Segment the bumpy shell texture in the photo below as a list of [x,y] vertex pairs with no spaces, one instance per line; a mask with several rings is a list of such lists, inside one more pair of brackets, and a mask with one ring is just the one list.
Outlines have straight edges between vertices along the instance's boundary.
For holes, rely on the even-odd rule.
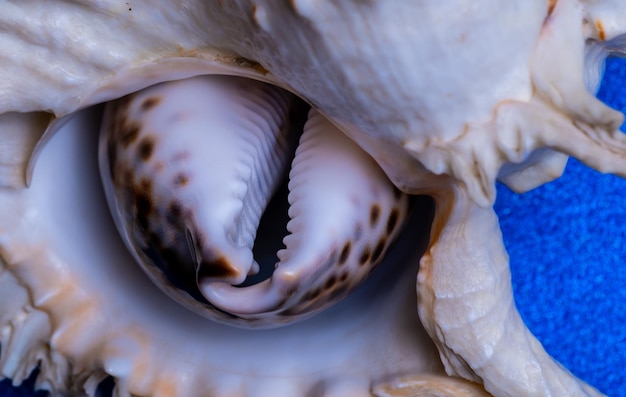
[[[626,29],[626,6],[620,0],[568,0],[408,2],[404,1],[134,1],[59,1],[3,3],[0,7],[0,60],[3,76],[0,86],[0,302],[1,375],[21,380],[40,364],[39,385],[61,395],[94,395],[99,382],[110,374],[116,379],[116,395],[203,396],[323,395],[328,396],[494,395],[499,396],[590,396],[601,395],[555,362],[523,324],[513,301],[507,257],[492,206],[497,178],[521,193],[559,176],[569,154],[600,171],[626,176],[626,138],[618,131],[624,116],[593,97],[605,56],[623,52]],[[200,319],[161,296],[134,265],[118,240],[110,238],[111,220],[91,207],[104,203],[93,158],[95,110],[72,120],[79,110],[121,97],[161,82],[211,74],[235,75],[270,83],[296,94],[366,151],[397,187],[407,193],[432,197],[435,209],[426,252],[405,241],[405,251],[387,259],[389,268],[337,307],[309,320],[283,329],[266,331],[236,330]],[[428,236],[430,201],[424,198],[409,233],[416,242]],[[69,121],[79,133],[60,133]]]

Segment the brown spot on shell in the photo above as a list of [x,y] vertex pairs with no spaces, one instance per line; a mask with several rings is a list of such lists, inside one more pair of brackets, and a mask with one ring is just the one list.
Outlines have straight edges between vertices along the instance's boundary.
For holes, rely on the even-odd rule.
[[169,223],[173,225],[177,225],[182,215],[183,209],[182,211],[182,206],[177,202],[172,202],[168,207],[166,214],[166,218]]
[[386,231],[388,235],[391,234],[397,225],[400,216],[398,208],[394,208],[391,212],[388,218],[386,227]]
[[124,122],[120,130],[120,136],[119,140],[123,148],[128,148],[131,144],[135,142],[139,135],[141,128],[140,124],[134,123],[129,124]]
[[324,286],[324,289],[330,289],[336,284],[337,280],[335,276],[330,276],[332,277],[328,278]]
[[548,0],[548,9],[547,16],[549,17],[551,15],[555,8],[558,0]]
[[596,20],[595,25],[598,32],[598,36],[600,40],[605,41],[606,39],[606,34],[602,23],[600,20]]
[[262,65],[258,62],[242,57],[238,57],[234,59],[234,63],[238,66],[239,66],[252,69],[261,74],[261,75],[265,75],[269,73],[269,71]]
[[297,15],[301,14],[300,13],[297,6],[297,0],[288,0],[287,3],[290,7],[292,11],[293,12]]
[[176,187],[182,187],[186,186],[189,182],[189,177],[185,174],[181,172],[181,173],[176,174],[173,182]]
[[218,278],[222,279],[233,278],[239,275],[239,271],[225,258],[224,257],[220,257],[216,259],[211,261],[207,261],[203,260],[199,266],[197,275],[198,279],[211,278]]
[[320,296],[321,292],[321,290],[320,289],[316,289],[312,291],[311,291],[306,295],[305,300],[306,301],[313,300]]
[[361,255],[359,258],[359,264],[360,266],[364,266],[369,260],[371,256],[371,251],[369,246],[366,246],[361,254]]
[[139,143],[137,150],[137,154],[141,161],[146,162],[150,159],[154,151],[155,143],[154,137],[147,136],[142,139]]
[[133,170],[129,167],[125,167],[123,173],[123,178],[121,182],[127,185],[127,186],[131,186],[134,182],[135,176]]
[[377,204],[373,204],[370,210],[370,226],[372,226],[372,227],[376,224],[380,217],[381,209],[379,205]]
[[382,237],[378,242],[374,249],[372,256],[372,262],[376,264],[379,260],[386,244],[386,238]]
[[349,240],[344,246],[340,254],[339,259],[339,265],[341,265],[345,264],[349,256],[351,249],[351,243]]
[[152,191],[153,185],[151,180],[146,178],[142,178],[140,181],[138,186],[140,190],[146,192],[151,195],[152,193]]
[[148,230],[151,217],[154,211],[154,206],[152,198],[152,185],[151,180],[143,179],[138,186],[136,186],[133,192],[135,213],[138,225],[143,231]]
[[161,98],[159,97],[149,97],[142,102],[140,106],[141,111],[146,112],[152,109],[156,106],[161,102]]
[[147,230],[149,226],[149,221],[153,208],[152,202],[150,197],[142,193],[140,193],[135,195],[135,207],[137,223],[142,230]]

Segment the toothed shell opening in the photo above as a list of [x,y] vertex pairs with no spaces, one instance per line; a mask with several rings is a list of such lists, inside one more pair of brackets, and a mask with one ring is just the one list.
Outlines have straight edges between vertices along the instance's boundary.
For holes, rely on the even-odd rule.
[[[409,214],[409,197],[394,187],[372,159],[316,110],[307,111],[301,101],[275,87],[242,78],[212,75],[161,83],[108,105],[105,112],[99,147],[100,168],[107,200],[123,240],[137,261],[156,284],[178,302],[202,315],[239,326],[260,327],[280,326],[311,316],[344,297],[364,280],[380,262],[401,231]],[[253,256],[253,242],[260,218],[275,191],[286,177],[289,164],[289,217],[284,242],[286,249],[280,250],[274,263],[261,263]],[[271,219],[271,227],[279,231],[286,227]],[[265,279],[254,275],[260,272],[269,277]],[[265,237],[261,236],[254,245],[258,246]]]
[[[2,208],[9,204],[35,205],[40,210],[28,220],[16,214],[3,218],[13,226],[10,240],[0,239],[0,248],[3,256],[0,293],[10,293],[15,299],[0,301],[2,320],[2,346],[3,374],[19,380],[40,364],[39,386],[52,390],[53,395],[93,395],[107,373],[116,378],[114,395],[169,395],[202,396],[207,394],[244,396],[280,395],[284,392],[294,396],[316,395],[333,396],[343,390],[351,390],[357,395],[369,395],[371,386],[405,374],[428,372],[442,373],[436,352],[422,331],[414,309],[414,284],[417,261],[414,237],[404,239],[382,272],[333,309],[301,323],[271,331],[245,331],[219,325],[182,310],[157,290],[135,265],[115,234],[97,178],[95,159],[84,149],[95,148],[95,139],[80,131],[94,126],[88,120],[97,116],[93,111],[70,122],[72,133],[62,130],[42,153],[30,188],[13,194],[0,193]],[[426,235],[433,203],[424,197],[411,225],[410,235]],[[77,236],[94,235],[77,249],[72,243]],[[406,348],[416,353],[405,357]],[[379,284],[387,285],[388,289],[378,289]],[[18,369],[8,365],[20,363]]]

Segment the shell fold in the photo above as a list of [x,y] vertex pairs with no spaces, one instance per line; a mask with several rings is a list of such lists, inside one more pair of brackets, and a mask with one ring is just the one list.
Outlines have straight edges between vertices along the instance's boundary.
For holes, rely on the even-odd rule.
[[487,391],[498,397],[531,396],[603,396],[600,392],[575,377],[551,357],[523,323],[514,303],[508,258],[501,239],[493,238],[499,231],[497,217],[493,209],[479,206],[470,199],[464,189],[458,187],[437,198],[437,213],[428,250],[421,260],[417,284],[419,313],[425,328],[437,345],[447,373],[483,384]]
[[231,77],[212,77],[208,76],[166,83],[153,87],[110,106],[106,113],[100,146],[101,172],[110,207],[125,242],[146,271],[167,288],[181,289],[179,294],[191,294],[201,300],[196,283],[216,280],[238,284],[259,269],[252,256],[252,248],[261,215],[284,174],[295,143],[293,128],[300,103],[287,92],[259,82]]
[[240,287],[209,283],[201,287],[210,301],[222,309],[238,315],[251,315],[268,316],[275,312],[288,317],[317,312],[340,299],[362,282],[380,262],[404,225],[409,212],[409,197],[395,188],[375,162],[338,129],[317,112],[311,109],[291,168],[289,184],[289,215],[291,219],[287,224],[288,235],[284,239],[285,249],[278,251],[279,262],[270,278],[255,285]]
[[43,112],[20,113],[14,112],[0,114],[0,188],[15,188],[27,186],[27,167],[31,158],[31,154],[53,118],[49,113]]

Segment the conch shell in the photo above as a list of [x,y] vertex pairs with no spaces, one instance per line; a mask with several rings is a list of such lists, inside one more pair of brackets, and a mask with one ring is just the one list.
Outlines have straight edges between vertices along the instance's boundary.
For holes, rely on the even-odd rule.
[[[626,9],[619,0],[450,1],[446,2],[265,0],[201,1],[57,1],[5,3],[0,11],[2,79],[0,90],[0,184],[6,188],[0,193],[0,318],[2,351],[1,374],[19,381],[40,363],[39,385],[58,394],[94,394],[100,381],[109,374],[116,378],[116,395],[237,395],[407,396],[411,395],[592,396],[601,394],[553,361],[524,325],[513,302],[507,256],[492,206],[497,178],[521,193],[561,175],[568,154],[601,171],[626,176],[626,138],[618,131],[624,116],[593,97],[604,58],[625,48]],[[70,120],[79,110],[110,101],[161,82],[212,74],[233,75],[262,81],[294,93],[352,139],[375,160],[395,186],[409,194],[431,196],[436,206],[428,246],[420,260],[418,251],[387,259],[396,277],[382,274],[334,309],[299,324],[272,331],[235,330],[197,318],[161,296],[130,263],[120,242],[99,234],[112,228],[106,216],[92,214],[88,206],[100,202],[99,182],[87,165],[95,143],[88,117]],[[438,349],[438,359],[415,318],[416,307],[425,330]],[[82,134],[57,133],[69,122],[85,130]],[[418,260],[417,305],[413,285]],[[69,216],[87,222],[67,222]],[[388,289],[375,288],[388,281]]]

